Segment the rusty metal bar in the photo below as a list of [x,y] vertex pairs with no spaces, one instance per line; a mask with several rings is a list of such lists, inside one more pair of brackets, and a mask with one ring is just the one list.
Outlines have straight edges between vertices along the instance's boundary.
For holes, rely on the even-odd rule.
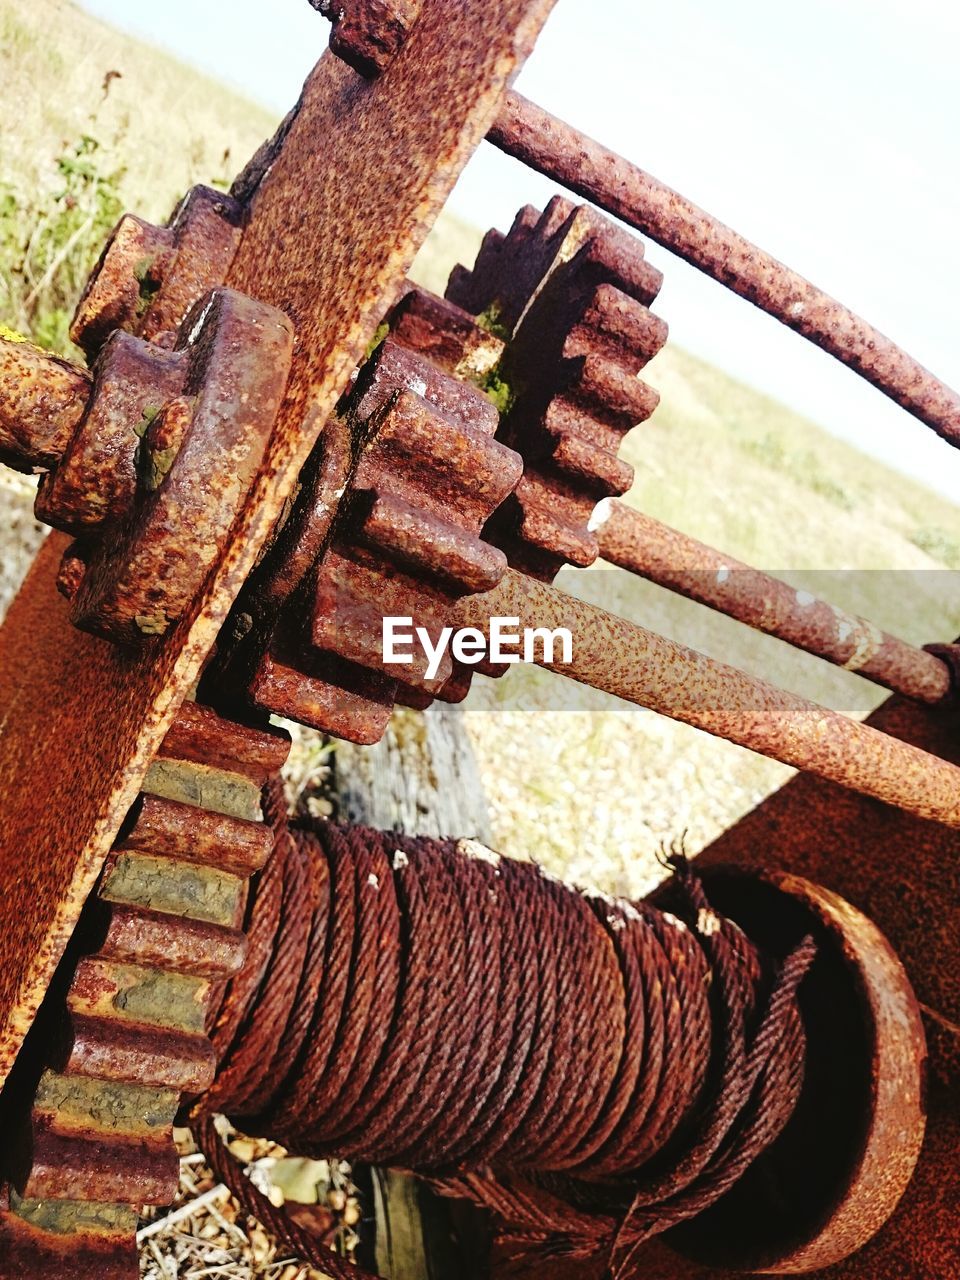
[[618,217],[797,332],[844,363],[955,446],[960,446],[960,396],[882,333],[800,275],[637,166],[512,91],[507,93],[487,140],[510,155]]
[[[486,631],[491,618],[517,619],[519,629],[566,627],[572,635],[572,663],[549,666],[572,679],[689,724],[757,752],[946,826],[960,829],[960,767],[806,699],[773,686],[538,581],[509,570],[495,589],[461,599],[454,624]],[[536,648],[536,661],[544,666],[542,645]]]
[[953,691],[949,668],[940,658],[885,632],[872,623],[752,567],[615,500],[604,500],[597,508],[591,525],[605,560],[864,677],[894,691],[929,704],[939,703]]

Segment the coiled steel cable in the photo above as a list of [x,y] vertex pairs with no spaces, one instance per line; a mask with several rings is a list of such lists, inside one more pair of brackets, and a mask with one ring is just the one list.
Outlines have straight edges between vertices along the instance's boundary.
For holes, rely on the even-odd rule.
[[[528,864],[501,858],[473,842],[413,838],[329,822],[287,827],[280,782],[268,790],[265,809],[277,832],[274,853],[255,885],[248,908],[250,957],[244,971],[225,988],[212,1031],[221,1069],[199,1109],[224,1112],[245,1131],[266,1133],[302,1154],[357,1159],[415,1171],[443,1194],[468,1198],[497,1214],[513,1247],[533,1257],[603,1258],[613,1276],[628,1277],[642,1242],[710,1207],[778,1136],[791,1116],[802,1085],[805,1039],[795,997],[815,950],[807,938],[779,966],[764,957],[737,926],[715,913],[683,855],[672,855],[674,913],[577,891]],[[324,1245],[285,1232],[283,1215],[272,1210],[268,1224],[293,1251],[330,1270]],[[244,1191],[242,1179],[207,1123],[203,1131],[215,1166],[234,1191]]]

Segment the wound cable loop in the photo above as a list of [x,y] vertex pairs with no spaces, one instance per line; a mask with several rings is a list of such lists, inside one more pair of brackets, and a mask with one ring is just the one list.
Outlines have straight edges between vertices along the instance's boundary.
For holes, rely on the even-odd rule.
[[702,885],[679,850],[670,850],[675,913],[571,889],[531,865],[489,855],[473,843],[414,838],[326,821],[286,827],[279,784],[273,785],[264,806],[278,833],[273,855],[256,881],[248,910],[251,959],[224,992],[213,1030],[221,1067],[201,1109],[224,1111],[247,1132],[264,1132],[303,1155],[359,1159],[415,1171],[443,1194],[466,1197],[496,1213],[514,1249],[535,1260],[557,1255],[603,1260],[614,1277],[630,1277],[642,1241],[709,1208],[784,1129],[800,1095],[805,1044],[795,993],[815,954],[808,938],[775,971],[740,928],[712,910]]

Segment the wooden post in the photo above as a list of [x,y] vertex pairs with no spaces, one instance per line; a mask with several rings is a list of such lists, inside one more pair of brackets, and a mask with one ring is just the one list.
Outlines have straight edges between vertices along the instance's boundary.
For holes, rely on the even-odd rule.
[[[380,828],[400,830],[409,835],[468,836],[490,844],[490,825],[482,783],[460,707],[436,702],[425,714],[399,707],[382,742],[370,748],[338,742],[335,754],[335,783],[342,818]],[[361,1262],[392,1280],[478,1280],[485,1274],[490,1235],[486,1219],[471,1207],[437,1196],[418,1180],[399,1172],[360,1165],[353,1172],[364,1196],[371,1201],[375,1224],[373,1240],[361,1243]]]

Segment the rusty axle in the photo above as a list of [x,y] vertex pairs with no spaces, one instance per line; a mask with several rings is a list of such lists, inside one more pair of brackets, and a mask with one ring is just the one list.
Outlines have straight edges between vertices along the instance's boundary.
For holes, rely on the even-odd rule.
[[[462,598],[456,611],[456,625],[485,631],[491,617],[518,618],[519,628],[568,628],[572,637],[573,662],[554,668],[572,679],[660,713],[925,818],[960,829],[960,767],[797,695],[780,689],[538,581],[509,569],[497,587],[485,594]],[[544,665],[542,648],[537,661]]]
[[597,534],[601,555],[605,560],[791,644],[901,694],[932,705],[942,702],[953,690],[948,665],[935,655],[886,633],[872,623],[752,567],[615,500],[606,500],[597,508],[592,525]]
[[487,139],[501,150],[595,204],[652,239],[831,354],[954,445],[960,446],[960,396],[891,340],[805,278],[637,166],[514,92],[508,92]]

